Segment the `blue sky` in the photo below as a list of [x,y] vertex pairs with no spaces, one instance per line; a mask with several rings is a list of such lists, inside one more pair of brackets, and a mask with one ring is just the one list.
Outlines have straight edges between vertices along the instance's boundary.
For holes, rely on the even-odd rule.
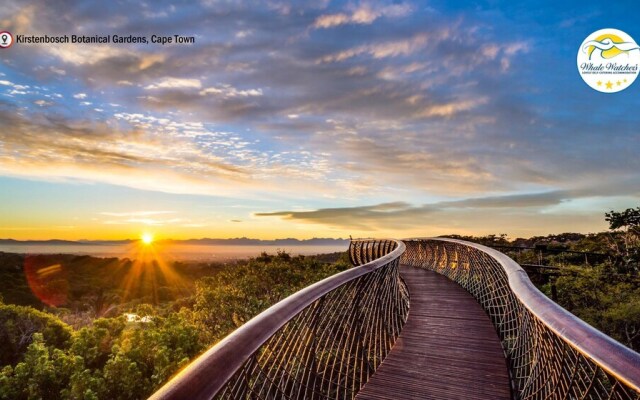
[[37,35],[184,35],[196,37],[195,45],[123,44],[18,44],[0,52],[0,237],[33,238],[125,238],[149,230],[163,237],[230,237],[395,236],[506,233],[513,237],[567,231],[593,232],[605,228],[604,212],[638,205],[640,183],[639,82],[614,95],[594,91],[581,80],[576,65],[577,49],[589,33],[607,27],[623,30],[638,40],[640,36],[632,2],[550,2],[221,1],[183,3],[122,1],[7,2],[0,11],[0,28],[16,34]]

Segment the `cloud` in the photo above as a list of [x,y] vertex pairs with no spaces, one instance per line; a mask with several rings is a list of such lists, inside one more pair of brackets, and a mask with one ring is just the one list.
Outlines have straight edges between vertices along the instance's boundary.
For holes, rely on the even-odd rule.
[[[184,222],[184,219],[180,218],[161,219],[153,218],[131,217],[133,218],[128,218],[102,221],[106,225],[121,225],[140,224],[150,226],[161,226],[170,225],[175,226],[176,224]],[[185,226],[190,224],[182,224]]]
[[73,95],[73,98],[78,99],[84,99],[88,96],[84,93],[78,93]]
[[5,18],[0,18],[0,24],[5,29],[12,32],[29,32],[32,25],[37,8],[34,4],[26,6],[22,5],[16,5],[6,4],[3,11],[6,11]]
[[181,78],[166,77],[161,80],[153,84],[152,83],[144,88],[148,90],[159,89],[171,89],[192,88],[199,89],[202,85],[199,79]]
[[[104,123],[100,124],[87,121],[68,120],[60,116],[39,115],[26,118],[14,113],[0,110],[0,118],[6,127],[0,134],[3,145],[0,149],[0,173],[12,176],[36,176],[48,179],[75,179],[103,182],[140,188],[180,193],[222,194],[234,191],[221,189],[230,186],[229,181],[240,187],[250,176],[243,168],[227,163],[221,158],[204,152],[188,141],[174,136],[165,136],[140,129],[121,129],[114,124]],[[57,136],[55,141],[48,140],[52,135]]]
[[235,37],[240,39],[245,38],[253,34],[253,31],[249,29],[250,30],[243,30],[236,32]]
[[115,59],[128,56],[134,56],[130,51],[121,48],[105,45],[96,45],[90,46],[79,44],[65,44],[67,45],[50,46],[46,46],[47,52],[56,57],[66,64],[79,65],[94,65],[108,59]]
[[179,223],[184,220],[180,218],[164,219],[164,220],[149,218],[132,218],[125,221],[125,222],[130,224],[133,223],[143,224],[145,225],[154,226],[173,225]]
[[431,211],[423,207],[413,207],[407,203],[403,202],[392,202],[369,206],[348,207],[342,208],[329,208],[310,211],[284,211],[260,213],[253,213],[257,217],[280,217],[286,220],[291,220],[344,228],[348,227],[352,229],[376,229],[386,222],[392,221],[397,224],[403,219],[410,219],[427,214]]
[[473,198],[451,201],[445,201],[416,206],[400,201],[367,206],[321,209],[310,211],[285,211],[254,213],[256,217],[279,217],[289,220],[296,220],[320,224],[345,227],[362,225],[370,229],[378,229],[386,223],[396,226],[402,226],[413,223],[421,223],[414,218],[422,219],[435,213],[453,209],[513,209],[556,205],[572,197],[570,192],[562,191],[552,191],[550,192],[519,194]]
[[[168,12],[151,15],[143,3],[108,3],[86,7],[67,7],[64,13],[51,1],[26,6],[10,3],[0,9],[0,25],[16,32],[89,35],[119,32],[150,36],[177,24],[188,27],[197,38],[196,46],[117,45],[13,46],[10,58],[1,59],[3,75],[0,84],[0,174],[56,181],[103,182],[163,192],[236,195],[245,198],[304,199],[302,206],[319,210],[335,204],[375,204],[403,198],[410,214],[426,199],[471,200],[518,193],[561,192],[569,198],[582,196],[574,188],[617,178],[607,189],[613,194],[627,193],[640,167],[637,107],[639,99],[620,97],[604,109],[598,101],[587,101],[579,80],[550,78],[529,60],[545,65],[569,65],[553,58],[543,45],[554,39],[555,14],[549,16],[549,27],[524,15],[516,21],[500,5],[433,9],[416,3],[372,1],[359,2],[201,2],[178,13],[170,12],[170,4],[159,3]],[[432,219],[453,209],[460,213],[478,209],[484,200],[475,200],[471,207],[446,205],[429,200],[430,207],[420,212]],[[362,213],[384,213],[378,207]],[[513,197],[508,201],[535,201]]]
[[368,55],[375,59],[380,59],[384,58],[410,55],[420,49],[424,48],[430,42],[428,41],[433,39],[434,43],[444,39],[448,36],[448,31],[444,30],[440,32],[435,32],[428,34],[418,34],[408,39],[371,44],[360,46],[322,57],[318,61],[323,63],[340,62],[364,54]]
[[367,2],[363,2],[352,10],[349,14],[344,13],[328,14],[318,16],[313,23],[312,27],[316,29],[325,29],[347,24],[358,24],[367,25],[372,23],[381,17],[385,17],[396,18],[405,16],[412,12],[413,6],[407,3],[393,4],[389,5],[373,4]]
[[26,89],[30,89],[30,86],[17,84],[7,80],[0,80],[0,85],[4,86],[8,86],[12,88],[13,89],[11,93],[15,93],[16,90],[21,91]]
[[262,89],[256,89],[240,90],[229,85],[222,85],[218,87],[211,87],[203,89],[199,93],[202,95],[216,95],[221,96],[225,98],[242,97],[254,97],[263,95]]
[[465,99],[461,101],[456,101],[439,104],[435,104],[428,106],[417,114],[417,116],[426,118],[433,117],[451,117],[461,112],[470,110],[488,102],[488,97],[479,97],[481,98],[469,99]]
[[[100,182],[162,192],[197,194],[216,196],[275,196],[292,191],[297,196],[314,196],[339,190],[320,187],[307,188],[307,182],[323,180],[331,170],[325,155],[317,155],[304,151],[266,152],[253,148],[255,144],[233,133],[211,130],[200,122],[184,122],[142,114],[118,112],[110,122],[98,123],[87,120],[68,119],[55,113],[25,116],[0,108],[0,120],[4,121],[6,129],[0,132],[0,175],[64,182]],[[279,184],[279,179],[286,179],[288,183],[285,187]],[[45,140],[52,134],[56,135],[56,141]],[[139,214],[135,217],[145,217],[152,214]]]
[[508,195],[474,198],[452,201],[446,201],[434,203],[434,206],[441,209],[448,208],[473,208],[477,209],[496,208],[512,208],[535,207],[541,207],[555,205],[559,204],[563,201],[571,199],[573,197],[571,192],[561,190],[538,193],[512,194]]
[[328,28],[345,24],[350,22],[351,18],[346,14],[341,13],[337,14],[324,15],[320,16],[314,21],[313,27],[318,29],[323,28]]
[[152,216],[157,215],[172,214],[176,211],[132,211],[130,212],[101,212],[100,214],[105,216],[120,217],[137,217]]
[[[416,206],[400,201],[367,206],[328,208],[309,211],[284,211],[253,213],[257,217],[279,217],[285,220],[319,225],[332,228],[362,231],[392,231],[415,228],[431,231],[433,226],[445,227],[450,224],[449,232],[454,231],[454,226],[471,231],[480,229],[486,232],[496,232],[508,226],[510,231],[514,221],[507,222],[512,217],[517,224],[532,223],[536,220],[549,219],[542,211],[565,202],[597,196],[607,196],[601,188],[589,188],[575,191],[555,191],[482,197],[459,200],[437,202]],[[478,226],[478,222],[487,226]],[[470,215],[472,219],[465,221]]]

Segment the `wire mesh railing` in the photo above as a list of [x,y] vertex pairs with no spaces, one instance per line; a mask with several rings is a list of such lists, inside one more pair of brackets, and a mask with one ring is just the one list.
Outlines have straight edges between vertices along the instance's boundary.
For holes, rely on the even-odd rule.
[[399,260],[406,247],[402,242],[394,240],[355,240],[350,243],[349,256],[356,268],[349,269],[303,289],[266,310],[238,329],[197,359],[151,397],[155,399],[353,399],[381,363],[394,344],[408,316],[409,298],[407,289],[399,274]]
[[461,285],[475,297],[490,317],[502,342],[510,372],[514,397],[519,400],[550,399],[610,399],[623,400],[640,399],[640,355],[627,348],[583,322],[547,298],[535,288],[521,267],[504,254],[484,246],[453,239],[409,239],[404,241],[407,249],[401,260],[402,264],[433,270],[446,276]]

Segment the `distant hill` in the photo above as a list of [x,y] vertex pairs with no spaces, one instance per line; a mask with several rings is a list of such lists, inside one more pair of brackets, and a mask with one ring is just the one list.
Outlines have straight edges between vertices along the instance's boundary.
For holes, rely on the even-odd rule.
[[302,240],[293,238],[290,238],[269,240],[253,239],[244,237],[242,238],[218,239],[205,238],[201,239],[181,240],[171,240],[166,242],[186,244],[211,245],[271,245],[269,246],[278,245],[285,246],[308,245],[322,246],[323,245],[339,245],[344,243],[348,243],[348,239],[320,238],[315,238]]
[[[288,246],[296,246],[300,245],[315,246],[323,246],[348,244],[349,240],[340,238],[315,238],[302,240],[293,238],[289,238],[269,240],[265,240],[242,237],[243,238],[216,239],[208,238],[181,240],[160,240],[159,243],[174,244],[209,245],[234,245],[243,246],[249,245]],[[108,241],[109,240],[82,240],[74,241],[53,239],[51,240],[28,240],[0,239],[0,245],[101,245],[122,245],[137,241],[132,239]]]
[[74,245],[93,244],[89,242],[76,241],[72,241],[55,239],[49,240],[28,240],[24,241],[11,239],[0,239],[0,245]]

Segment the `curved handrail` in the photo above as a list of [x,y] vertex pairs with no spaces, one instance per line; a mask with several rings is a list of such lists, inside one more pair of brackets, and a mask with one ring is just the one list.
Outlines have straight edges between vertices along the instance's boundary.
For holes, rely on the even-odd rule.
[[[579,393],[601,399],[600,393],[604,393],[603,398],[631,398],[630,390],[640,397],[640,355],[589,325],[550,300],[534,286],[523,269],[514,261],[503,253],[485,246],[456,239],[439,238],[404,239],[407,249],[402,261],[415,266],[427,267],[445,275],[459,283],[473,294],[489,314],[503,342],[518,398],[546,398],[552,393],[559,398],[562,393],[553,391],[565,391],[563,399]],[[544,363],[548,366],[555,366],[559,370],[543,372],[544,368],[536,368]],[[572,348],[577,354],[563,347],[558,340]],[[589,378],[589,382],[580,381],[583,374]],[[494,263],[505,273],[501,276]],[[585,388],[575,388],[579,384]]]
[[[367,315],[375,313],[380,302],[387,301],[384,307],[394,307],[395,315],[389,312],[381,317],[392,316],[386,345],[386,349],[378,349],[376,354],[364,355],[363,365],[368,367],[371,362],[378,363],[395,341],[408,312],[406,287],[384,287],[391,285],[402,285],[397,268],[400,257],[405,250],[404,242],[395,240],[354,240],[350,246],[350,256],[359,267],[346,270],[307,287],[275,304],[240,327],[195,360],[153,395],[150,399],[210,399],[226,390],[250,392],[252,388],[241,386],[256,385],[255,379],[273,379],[273,377],[253,376],[252,381],[240,375],[250,370],[256,370],[255,374],[264,374],[263,369],[281,368],[273,365],[256,367],[261,349],[272,342],[277,334],[286,335],[283,331],[292,324],[292,329],[298,329],[288,346],[298,349],[310,344],[301,342],[298,336],[305,335],[310,337],[309,342],[325,340],[324,336],[320,337],[316,332],[324,322],[324,331],[337,329],[324,316],[320,317],[321,311],[329,314],[326,304],[332,294],[337,293],[334,297],[344,299],[347,286],[354,290],[348,297],[357,304],[362,300],[362,307],[354,306],[352,317],[366,321]],[[310,363],[317,363],[315,351],[299,350],[300,354],[294,355],[296,364],[303,358]],[[309,371],[304,377],[306,383],[311,382],[321,386],[329,379],[312,375]],[[377,300],[367,293],[362,293],[362,289],[380,290],[385,298]],[[359,333],[361,329],[354,329],[353,321],[339,322],[348,325],[349,332]],[[271,394],[280,389],[270,381],[265,390]],[[364,339],[357,337],[358,343],[348,348],[363,348]],[[370,307],[374,310],[363,316],[364,311],[355,308]],[[341,304],[342,309],[349,310],[349,304]],[[290,379],[291,372],[286,370],[286,380]],[[281,353],[288,354],[289,350],[278,349]],[[294,361],[277,359],[281,363]],[[277,353],[271,347],[268,352]],[[360,356],[346,354],[351,358]],[[377,324],[381,318],[377,313]],[[278,379],[284,379],[281,373]],[[366,378],[370,371],[365,371]],[[341,312],[333,310],[334,314]]]

